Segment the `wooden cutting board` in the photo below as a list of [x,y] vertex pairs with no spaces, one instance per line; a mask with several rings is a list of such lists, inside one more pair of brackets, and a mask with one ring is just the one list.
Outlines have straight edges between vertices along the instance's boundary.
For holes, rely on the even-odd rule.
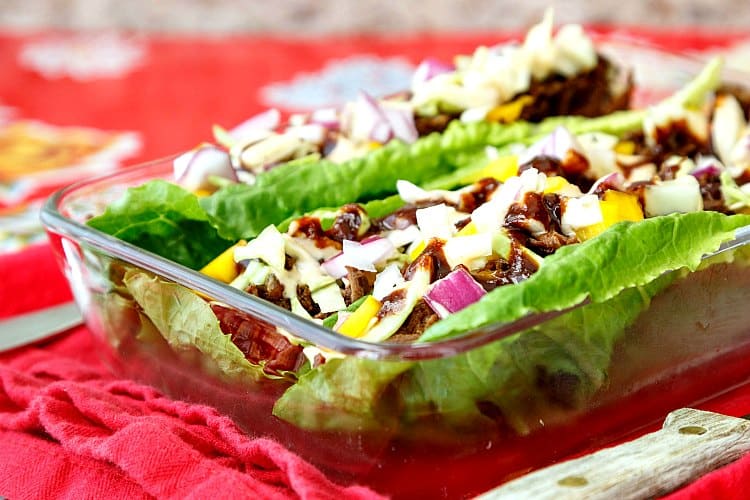
[[686,408],[670,412],[661,429],[629,442],[539,470],[509,482],[478,497],[482,500],[527,499],[642,499],[661,496],[687,484],[705,474],[737,459],[750,450],[750,421],[705,411]]

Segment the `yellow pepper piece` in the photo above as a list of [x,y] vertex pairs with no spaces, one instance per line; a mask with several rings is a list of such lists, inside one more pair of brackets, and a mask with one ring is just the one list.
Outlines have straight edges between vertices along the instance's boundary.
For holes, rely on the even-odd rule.
[[234,258],[234,250],[236,246],[245,244],[245,240],[240,242],[228,248],[201,269],[200,272],[206,275],[225,283],[229,283],[237,277],[238,273],[237,267]]
[[625,193],[614,190],[607,190],[603,196],[603,201],[609,203],[613,203],[617,209],[615,223],[622,220],[633,221],[638,221],[643,220],[644,215],[637,196],[629,193]]
[[411,262],[415,260],[422,252],[425,249],[426,245],[425,241],[422,240],[411,249],[408,254],[408,258],[409,262]]
[[546,178],[544,192],[545,194],[558,192],[564,189],[569,183],[564,177],[558,176],[550,176]]
[[212,192],[206,189],[198,188],[200,189],[195,190],[194,193],[197,197],[204,197],[208,196],[212,194]]
[[370,150],[374,150],[382,147],[382,144],[376,141],[370,141],[368,144],[368,149]]
[[603,220],[599,223],[577,229],[576,234],[581,242],[596,236],[614,224],[621,221],[638,221],[643,219],[643,213],[637,198],[635,195],[612,190],[608,190],[603,194],[603,199],[599,202]]
[[510,155],[497,158],[498,159],[493,160],[478,172],[471,176],[471,179],[464,179],[466,183],[476,182],[476,181],[484,178],[491,177],[503,182],[512,177],[518,174],[518,158],[514,155]]
[[478,230],[476,226],[473,221],[470,221],[469,223],[465,225],[462,229],[457,232],[456,236],[466,236],[473,235],[477,234]]
[[338,332],[351,337],[357,338],[363,335],[366,331],[371,321],[375,316],[381,307],[381,303],[372,296],[368,296],[364,301],[339,327]]
[[626,155],[630,155],[634,154],[635,150],[635,142],[626,140],[618,142],[614,148],[615,153]]
[[520,116],[525,106],[533,102],[533,98],[527,94],[514,100],[496,107],[489,111],[486,117],[486,121],[504,123],[510,123],[517,120]]

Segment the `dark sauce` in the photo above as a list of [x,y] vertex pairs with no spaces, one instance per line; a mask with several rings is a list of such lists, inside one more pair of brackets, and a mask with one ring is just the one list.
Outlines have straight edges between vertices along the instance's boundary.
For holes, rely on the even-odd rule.
[[431,283],[448,275],[452,271],[446,260],[443,251],[444,241],[433,238],[427,245],[417,258],[408,266],[404,272],[404,278],[408,281],[412,278],[417,269],[424,268],[431,269]]
[[356,204],[347,204],[340,208],[339,212],[330,229],[325,233],[328,237],[339,242],[346,240],[358,240],[360,229],[366,216],[363,208]]
[[518,283],[526,279],[538,270],[538,265],[523,250],[521,246],[515,241],[511,243],[511,249],[508,260],[500,258],[490,260],[482,269],[472,272],[472,275],[483,288],[488,292],[500,286]]
[[400,289],[395,291],[383,298],[381,306],[376,316],[378,320],[380,320],[388,316],[399,313],[404,308],[406,299],[406,290]]
[[501,184],[498,180],[490,177],[481,179],[474,184],[474,188],[470,191],[463,193],[457,206],[456,209],[462,212],[469,213],[473,212],[476,208],[485,203]]

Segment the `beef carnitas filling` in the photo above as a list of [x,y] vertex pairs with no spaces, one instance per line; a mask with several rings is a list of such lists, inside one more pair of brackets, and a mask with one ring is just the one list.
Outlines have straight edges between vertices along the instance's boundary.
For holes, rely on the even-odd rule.
[[[553,75],[543,80],[532,80],[528,91],[509,99],[512,101],[523,96],[531,96],[530,103],[524,106],[518,119],[527,121],[536,122],[552,116],[574,115],[588,117],[600,116],[628,108],[633,88],[632,79],[628,76],[618,74],[619,70],[606,58],[599,55],[597,65],[591,69],[571,77]],[[442,112],[432,116],[415,116],[415,124],[420,137],[435,132],[443,132],[453,120],[458,118],[459,114],[455,113]]]
[[276,331],[276,327],[247,314],[218,304],[212,304],[211,307],[218,320],[222,332],[231,336],[231,340],[240,350],[251,363],[262,364],[266,373],[274,375],[278,375],[284,372],[291,372],[300,368],[305,360],[301,346],[292,344],[288,339]]

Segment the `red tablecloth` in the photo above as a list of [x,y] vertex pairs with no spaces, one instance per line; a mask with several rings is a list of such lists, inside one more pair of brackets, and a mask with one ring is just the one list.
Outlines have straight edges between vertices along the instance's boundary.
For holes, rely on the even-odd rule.
[[[507,35],[422,35],[394,38],[356,37],[307,40],[241,37],[213,39],[125,37],[110,43],[115,51],[91,56],[100,66],[79,69],[68,59],[93,48],[90,41],[75,40],[62,55],[43,53],[50,35],[69,40],[71,33],[70,34],[0,35],[0,123],[10,115],[14,122],[42,122],[63,131],[70,127],[92,127],[107,134],[138,133],[138,145],[116,159],[117,166],[184,150],[209,137],[211,123],[233,126],[270,103],[285,106],[287,111],[319,104],[349,90],[336,87],[351,78],[377,83],[373,91],[387,90],[408,67],[427,55],[447,59],[454,54],[470,52],[475,46],[507,39]],[[246,437],[227,419],[210,409],[168,400],[149,388],[114,378],[98,360],[84,326],[50,342],[0,355],[0,494],[10,498],[243,496],[325,498],[375,497],[365,488],[338,486],[274,442]],[[0,256],[0,318],[65,301],[72,297],[47,245],[39,244]],[[675,493],[676,498],[744,497],[744,486],[750,485],[749,456]],[[668,33],[599,29],[644,37],[667,48],[701,50],[724,47],[747,36],[688,31]],[[704,405],[708,409],[736,415],[750,412],[750,389],[738,389]],[[15,200],[7,195],[0,207],[45,194],[54,183],[41,183],[23,192],[21,177],[0,176],[8,191],[21,190]],[[126,69],[113,70],[105,63],[114,56]],[[54,72],[67,72],[74,76],[58,76]]]

